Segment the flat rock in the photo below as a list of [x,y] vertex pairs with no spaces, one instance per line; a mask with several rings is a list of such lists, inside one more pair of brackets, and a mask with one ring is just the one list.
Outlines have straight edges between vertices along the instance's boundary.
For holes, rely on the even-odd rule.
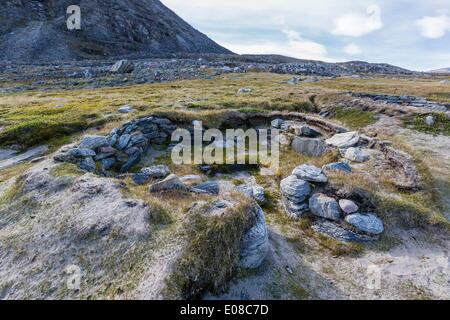
[[306,181],[324,183],[328,182],[328,180],[327,176],[323,173],[322,169],[320,169],[310,164],[305,164],[298,167],[293,170],[292,175],[296,176],[298,178]]
[[128,60],[124,59],[125,60],[120,60],[115,63],[110,69],[110,72],[113,73],[128,73],[132,72],[134,68],[134,64]]
[[339,226],[334,223],[324,219],[318,219],[312,226],[313,230],[337,240],[344,242],[370,241],[376,240],[374,238],[356,233],[350,230],[345,229]]
[[340,208],[338,202],[334,199],[324,194],[318,193],[312,196],[309,200],[309,208],[312,213],[317,216],[328,219],[333,220],[339,220],[341,216],[340,212]]
[[383,223],[381,219],[372,214],[365,214],[357,213],[346,216],[345,221],[361,231],[376,235],[383,233],[384,229]]
[[309,205],[307,201],[306,201],[299,203],[295,203],[288,198],[289,197],[282,196],[282,203],[286,213],[288,217],[292,218],[293,219],[298,219],[303,216],[303,214],[307,212],[309,209]]
[[335,162],[337,163],[333,163],[325,165],[321,168],[325,171],[341,171],[349,173],[353,172],[352,171],[351,167],[348,163],[344,162]]
[[190,186],[201,184],[203,181],[201,177],[197,175],[186,175],[179,179],[183,182],[183,184]]
[[297,152],[304,155],[311,157],[317,158],[322,156],[330,151],[329,147],[320,139],[314,138],[308,138],[295,136],[293,140],[291,147]]
[[348,133],[343,133],[334,135],[333,137],[325,141],[327,145],[331,145],[338,148],[343,149],[349,148],[354,146],[359,143],[360,137],[360,136],[358,132],[346,132]]
[[135,110],[132,106],[123,106],[121,107],[117,110],[121,113],[127,113],[131,112]]
[[[49,150],[47,149],[49,149],[47,145],[42,145],[44,146],[40,146],[30,149],[23,153],[10,157],[6,157],[4,160],[0,161],[0,170],[2,170],[11,167],[15,165],[32,159],[41,156]],[[14,154],[13,152],[11,155]]]

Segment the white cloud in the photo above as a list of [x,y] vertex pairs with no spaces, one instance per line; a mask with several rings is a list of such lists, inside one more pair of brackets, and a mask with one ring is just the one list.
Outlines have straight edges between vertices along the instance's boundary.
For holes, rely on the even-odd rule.
[[281,31],[287,36],[287,42],[259,42],[248,44],[221,43],[226,47],[235,52],[241,54],[279,54],[302,59],[321,60],[332,62],[336,60],[327,57],[327,51],[326,47],[319,43],[303,38],[297,31],[286,28]]
[[349,54],[350,55],[357,55],[362,53],[362,51],[360,47],[358,45],[354,44],[348,44],[344,49],[345,53]]
[[434,17],[426,16],[421,19],[416,20],[416,24],[420,27],[422,36],[427,38],[436,39],[443,37],[447,31],[450,31],[450,17],[446,15],[443,15]]
[[340,35],[354,37],[359,37],[374,31],[381,29],[383,25],[381,17],[381,8],[377,5],[371,5],[367,7],[366,13],[368,14],[364,15],[359,13],[352,13],[346,14],[335,19],[335,27],[331,34]]

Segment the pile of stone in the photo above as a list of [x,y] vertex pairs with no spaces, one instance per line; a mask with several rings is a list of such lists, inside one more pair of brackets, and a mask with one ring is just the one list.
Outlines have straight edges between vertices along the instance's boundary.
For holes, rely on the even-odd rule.
[[364,162],[369,160],[370,156],[367,151],[359,147],[361,138],[357,132],[348,132],[337,134],[329,139],[325,140],[321,132],[305,124],[294,121],[284,121],[280,119],[276,119],[271,122],[272,127],[281,130],[281,132],[279,141],[281,145],[289,145],[298,153],[311,157],[318,158],[329,152],[334,148],[340,151],[341,154],[344,158],[354,162]]
[[382,233],[384,229],[381,219],[372,214],[363,213],[359,213],[359,206],[353,201],[346,199],[337,199],[336,196],[325,194],[319,191],[313,193],[312,190],[320,190],[329,181],[324,170],[340,170],[346,172],[351,172],[351,168],[345,163],[334,163],[325,166],[321,169],[309,164],[302,165],[293,170],[292,175],[281,181],[280,188],[282,199],[282,203],[286,213],[290,218],[298,219],[308,212],[315,216],[316,220],[312,228],[316,231],[341,241],[367,241],[376,239],[376,236]]
[[355,97],[364,98],[372,100],[375,104],[387,104],[395,106],[408,106],[428,109],[432,111],[441,112],[446,112],[450,110],[450,103],[441,103],[433,101],[430,101],[425,98],[409,95],[392,95],[380,94],[358,93],[350,93],[350,95]]
[[132,167],[140,162],[144,154],[152,143],[159,144],[165,142],[177,128],[169,119],[152,117],[146,117],[127,122],[121,127],[115,129],[107,136],[85,136],[78,145],[63,148],[55,157],[56,161],[73,163],[82,169],[90,172],[94,172],[106,174],[110,170],[116,170],[123,173],[128,171]]

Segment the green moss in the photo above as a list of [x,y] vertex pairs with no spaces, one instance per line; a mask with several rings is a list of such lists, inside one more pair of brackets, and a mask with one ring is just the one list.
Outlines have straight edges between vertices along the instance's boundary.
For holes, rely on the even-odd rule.
[[426,115],[412,116],[404,121],[404,126],[424,133],[436,135],[440,134],[450,136],[450,119],[445,114],[441,113],[435,113],[431,115],[435,118],[436,123],[432,125],[427,125],[425,122],[426,117],[430,115]]
[[70,163],[62,163],[52,168],[49,172],[49,174],[55,177],[79,177],[87,173],[75,165]]
[[348,126],[355,129],[359,129],[372,124],[376,122],[376,120],[374,117],[375,113],[366,111],[363,111],[359,109],[348,109],[341,107],[336,107],[335,109],[336,115],[336,119],[341,121]]

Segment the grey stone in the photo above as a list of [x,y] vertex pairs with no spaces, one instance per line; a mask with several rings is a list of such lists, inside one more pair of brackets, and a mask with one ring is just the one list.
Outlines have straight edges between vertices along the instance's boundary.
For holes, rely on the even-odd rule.
[[321,139],[309,138],[295,136],[292,143],[292,148],[297,152],[304,155],[311,157],[317,158],[322,156],[330,151],[328,147]]
[[127,153],[129,156],[125,164],[124,163],[120,169],[120,172],[125,172],[127,171],[135,165],[137,164],[141,161],[142,155],[142,151],[138,148],[131,148],[127,150]]
[[92,157],[85,157],[78,165],[78,167],[83,170],[90,172],[95,172],[96,170],[96,164]]
[[323,173],[322,169],[320,169],[310,164],[305,164],[298,167],[293,170],[292,175],[296,176],[298,178],[306,181],[324,183],[328,182],[328,180],[327,176]]
[[128,145],[131,139],[131,135],[129,134],[123,134],[119,139],[117,143],[117,147],[121,150],[125,149]]
[[290,130],[296,135],[299,136],[303,136],[313,138],[315,138],[321,135],[321,133],[313,129],[308,126],[304,125],[293,125],[295,126],[291,126]]
[[256,210],[256,221],[255,225],[246,232],[241,240],[240,245],[240,259],[238,263],[238,267],[249,269],[255,269],[261,266],[267,255],[269,250],[268,232],[265,219],[265,214],[263,210],[258,206],[253,210]]
[[352,171],[351,167],[348,163],[344,162],[335,162],[337,163],[333,163],[325,165],[324,165],[322,169],[325,171],[341,171],[349,173],[353,172]]
[[273,128],[280,129],[281,127],[284,123],[285,122],[281,119],[276,119],[272,121],[271,124],[271,125]]
[[305,213],[309,210],[309,206],[307,202],[305,202],[295,203],[285,196],[282,196],[282,204],[284,208],[287,215],[288,216],[293,219],[299,219]]
[[80,149],[91,149],[95,151],[97,149],[101,147],[109,146],[109,142],[107,137],[103,136],[85,136],[81,141],[79,145]]
[[123,106],[121,107],[117,110],[121,113],[127,113],[131,112],[135,110],[132,106]]
[[266,202],[265,193],[265,189],[262,187],[258,185],[247,185],[243,184],[245,185],[240,185],[235,188],[238,193],[243,193],[256,200],[259,204],[263,204]]
[[356,148],[352,147],[348,149],[347,149],[344,155],[345,158],[352,161],[357,162],[365,162],[369,160],[370,159],[370,155],[364,150],[360,149],[362,148]]
[[375,240],[374,238],[356,233],[350,230],[345,229],[339,226],[334,223],[324,219],[318,219],[312,226],[313,230],[320,233],[340,241],[347,242],[367,241],[371,241]]
[[163,180],[153,184],[149,187],[150,192],[157,192],[173,190],[184,190],[188,189],[186,187],[180,180],[176,175],[172,174]]
[[128,60],[124,59],[125,60],[120,60],[115,63],[110,69],[110,72],[113,73],[128,73],[132,72],[134,68],[134,64]]
[[9,155],[2,158],[4,159],[0,161],[0,170],[2,170],[11,167],[15,165],[29,160],[37,157],[41,156],[49,150],[48,146],[46,145],[42,145],[44,146],[33,147],[35,148],[30,149],[23,153],[16,155],[16,153],[9,153]]
[[191,186],[193,185],[197,185],[202,183],[203,181],[201,177],[197,175],[186,175],[179,179],[183,182],[183,184]]
[[242,88],[238,90],[237,93],[238,94],[246,93],[250,93],[254,91],[253,90],[249,88]]
[[382,220],[372,214],[367,214],[355,213],[357,214],[352,214],[345,217],[345,221],[361,231],[376,235],[378,235],[384,232],[384,228]]
[[427,116],[425,120],[425,124],[429,125],[430,126],[435,124],[436,122],[434,117],[432,116]]
[[117,159],[115,158],[106,158],[101,160],[101,164],[102,164],[104,169],[106,170],[110,170],[114,165],[117,161]]
[[359,209],[358,205],[356,205],[353,201],[345,199],[341,199],[340,201],[339,199],[339,205],[341,209],[344,213],[349,214],[356,213]]
[[286,196],[290,199],[296,203],[300,203],[305,201],[311,192],[311,188],[310,184],[306,181],[299,179],[295,176],[290,176],[280,182],[280,187],[282,195]]
[[211,182],[207,182],[197,185],[192,189],[204,191],[206,193],[213,195],[218,195],[220,191],[220,187],[218,183],[213,181],[209,181]]
[[360,137],[360,136],[358,132],[346,132],[348,133],[343,133],[334,135],[333,137],[325,141],[328,145],[331,145],[338,148],[343,149],[349,148],[354,146],[359,143]]
[[96,156],[96,151],[95,153],[92,149],[82,148],[72,148],[74,149],[70,149],[67,153],[68,154],[71,156],[80,158],[87,157],[91,157]]
[[324,194],[318,193],[312,196],[309,200],[309,206],[310,210],[314,215],[328,219],[333,220],[339,220],[341,216],[340,212],[340,208],[338,202],[334,199]]
[[141,174],[145,175],[149,178],[153,179],[158,178],[164,178],[168,176],[171,173],[169,168],[167,166],[163,165],[157,165],[149,167],[143,168],[140,171]]

